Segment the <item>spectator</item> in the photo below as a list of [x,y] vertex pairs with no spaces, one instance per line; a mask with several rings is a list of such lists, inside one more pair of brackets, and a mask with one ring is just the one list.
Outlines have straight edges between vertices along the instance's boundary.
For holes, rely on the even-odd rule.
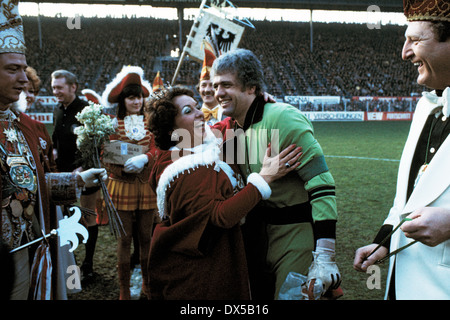
[[[76,143],[77,136],[73,131],[80,123],[75,116],[85,108],[89,103],[77,97],[78,85],[77,77],[72,73],[66,70],[57,70],[52,73],[52,86],[53,92],[59,103],[59,105],[54,114],[54,129],[52,137],[54,148],[54,157],[56,160],[57,169],[61,172],[69,172],[80,171],[88,169],[80,167],[81,155]],[[86,244],[86,253],[85,258],[81,267],[82,277],[82,282],[86,283],[93,279],[94,275],[93,266],[93,258],[98,235],[98,227],[95,215],[86,215],[85,218],[89,234],[88,242]],[[85,188],[82,192],[80,200],[81,206],[91,210],[95,210],[96,202],[99,192],[99,187],[96,186],[91,188]]]
[[[410,96],[414,93],[423,91],[423,87],[414,81],[414,67],[404,65],[396,53],[402,45],[403,26],[385,25],[380,29],[368,30],[366,24],[314,23],[314,51],[310,52],[309,23],[294,22],[254,21],[255,29],[244,33],[240,47],[249,48],[262,58],[266,81],[267,91],[279,97],[287,95],[336,95],[347,97],[363,95],[376,96]],[[161,70],[161,75],[167,79],[171,79],[177,66],[177,58],[169,59],[170,51],[178,47],[178,38],[165,36],[178,34],[178,22],[160,19],[119,19],[107,18],[103,19],[89,18],[80,30],[75,31],[66,29],[66,24],[57,18],[41,17],[44,40],[40,49],[38,30],[30,25],[35,23],[34,19],[24,17],[25,25],[29,25],[28,41],[33,53],[30,57],[30,64],[40,66],[44,81],[42,85],[43,91],[49,88],[47,79],[52,71],[65,65],[71,65],[70,70],[79,76],[80,83],[88,83],[88,87],[100,92],[116,73],[125,57],[135,65],[139,65],[149,69],[146,75],[149,79],[153,68]],[[185,59],[176,82],[193,88],[198,84],[195,80],[202,66],[199,62],[189,59]],[[182,28],[186,34],[191,27],[192,21],[182,21]],[[70,37],[77,47],[68,46],[66,41],[61,40]],[[145,36],[139,30],[149,30]]]

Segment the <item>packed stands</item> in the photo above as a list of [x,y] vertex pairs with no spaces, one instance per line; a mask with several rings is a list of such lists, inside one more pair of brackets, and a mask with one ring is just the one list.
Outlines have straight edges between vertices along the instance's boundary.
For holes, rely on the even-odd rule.
[[[340,96],[350,101],[353,96],[403,97],[420,95],[424,88],[416,84],[417,71],[412,64],[401,59],[401,52],[406,27],[389,25],[376,29],[370,29],[361,24],[313,23],[313,51],[310,50],[310,23],[254,21],[255,29],[246,28],[240,47],[252,50],[261,58],[267,82],[267,90],[281,100],[286,96]],[[43,82],[41,94],[51,96],[50,77],[52,71],[62,68],[74,72],[79,78],[81,88],[90,88],[101,94],[107,84],[123,65],[137,65],[143,68],[150,83],[159,70],[166,83],[171,81],[179,59],[170,57],[170,53],[178,47],[178,21],[140,18],[81,18],[80,29],[69,29],[66,23],[67,18],[57,17],[41,17],[42,40],[40,45],[37,17],[24,17],[24,27],[28,51],[27,56],[28,64],[36,68]],[[185,59],[176,82],[194,88],[198,81],[201,65],[198,61]],[[367,103],[351,102],[344,104],[334,105],[335,110],[367,109]],[[186,39],[193,21],[184,21],[182,27]],[[382,110],[384,103],[371,103],[371,108]],[[407,108],[409,103],[398,103],[395,108]],[[307,103],[303,108],[310,108]]]

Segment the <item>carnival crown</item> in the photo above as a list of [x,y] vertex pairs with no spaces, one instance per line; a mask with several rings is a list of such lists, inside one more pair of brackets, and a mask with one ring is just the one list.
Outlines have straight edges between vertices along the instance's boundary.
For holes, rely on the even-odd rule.
[[408,21],[445,21],[450,22],[450,2],[447,0],[403,0],[404,13]]
[[0,11],[0,53],[18,53],[25,54],[26,49],[24,37],[23,27],[23,23],[22,19],[19,14],[18,10],[18,6],[19,0],[1,0]]

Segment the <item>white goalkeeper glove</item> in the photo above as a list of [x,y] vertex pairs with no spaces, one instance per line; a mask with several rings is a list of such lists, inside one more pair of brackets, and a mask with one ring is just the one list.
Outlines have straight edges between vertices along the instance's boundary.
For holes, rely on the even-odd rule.
[[309,272],[307,278],[307,287],[309,292],[311,293],[311,298],[316,279],[320,279],[323,285],[322,295],[326,293],[329,290],[339,289],[338,288],[341,282],[341,276],[335,260],[335,240],[322,238],[317,240],[316,247],[316,251],[313,251],[313,255],[314,259],[309,269]]

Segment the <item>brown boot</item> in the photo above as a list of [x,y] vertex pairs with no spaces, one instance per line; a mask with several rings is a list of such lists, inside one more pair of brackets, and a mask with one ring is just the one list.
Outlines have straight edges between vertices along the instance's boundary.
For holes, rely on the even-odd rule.
[[130,267],[129,263],[118,264],[118,273],[119,283],[120,293],[119,300],[130,300]]

